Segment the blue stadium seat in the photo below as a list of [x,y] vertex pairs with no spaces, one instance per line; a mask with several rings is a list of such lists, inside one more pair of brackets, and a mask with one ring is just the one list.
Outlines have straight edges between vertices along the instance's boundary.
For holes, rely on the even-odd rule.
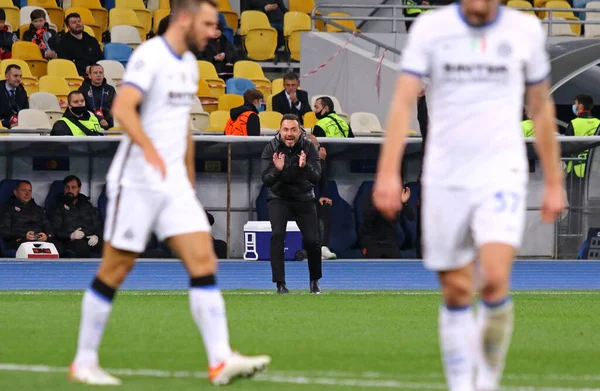
[[50,219],[52,218],[53,208],[56,203],[56,199],[59,194],[63,193],[64,189],[63,180],[56,180],[52,182],[49,190],[45,200],[45,209],[47,217]]
[[247,79],[243,78],[232,78],[226,81],[226,92],[229,94],[233,94],[242,95],[249,89],[256,88],[253,82]]
[[4,205],[8,200],[14,194],[13,192],[17,184],[20,180],[16,179],[5,179],[1,181],[0,182],[0,206]]
[[360,252],[352,251],[356,246],[358,238],[353,216],[352,209],[349,203],[344,200],[340,195],[335,181],[329,180],[327,187],[327,195],[332,200],[331,215],[332,226],[329,241],[329,247],[333,252],[337,254],[338,258],[355,258],[360,257]]
[[125,68],[132,53],[132,48],[128,45],[121,43],[107,43],[104,47],[104,55],[106,60],[112,60],[120,62]]
[[223,14],[219,12],[218,16],[223,25],[223,34],[231,44],[234,44],[234,33],[233,29],[228,26],[226,22],[225,18]]
[[257,198],[256,201],[257,221],[269,221],[269,218],[267,202],[268,188],[264,185],[262,185],[261,189]]
[[364,181],[360,186],[354,199],[353,203],[356,232],[359,233],[363,223],[363,219],[367,197],[371,197],[372,188],[375,181]]

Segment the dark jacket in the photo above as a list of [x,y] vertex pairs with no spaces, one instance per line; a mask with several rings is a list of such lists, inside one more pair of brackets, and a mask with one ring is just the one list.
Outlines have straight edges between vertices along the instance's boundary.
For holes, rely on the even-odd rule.
[[[234,46],[226,38],[223,34],[218,38],[209,40],[203,52],[199,53],[199,60],[204,60],[210,62],[215,66],[217,73],[225,73],[227,70],[227,64],[232,64],[239,60]],[[223,61],[217,61],[213,58],[220,53],[225,53],[225,57]]]
[[398,243],[397,236],[405,237],[405,235],[398,235],[398,230],[404,230],[406,226],[405,224],[406,220],[410,221],[414,221],[416,216],[413,210],[408,204],[404,204],[402,210],[399,214],[397,219],[393,221],[387,220],[374,206],[371,195],[368,195],[363,216],[363,223],[360,230],[359,237],[359,241],[362,247],[368,247],[368,245],[379,244],[387,246],[393,246],[400,247],[403,243]]
[[318,158],[321,174],[320,179],[318,185],[319,195],[320,199],[322,197],[327,197],[328,199],[327,192],[327,188],[328,180],[326,172],[326,161],[319,158]]
[[37,32],[38,31],[31,23],[29,29],[23,34],[23,41],[28,42],[33,42],[41,48],[42,55],[45,59],[45,51],[50,50],[56,52],[58,48],[58,43],[59,41],[57,33],[53,30],[46,27],[46,31],[50,33],[50,37],[48,40],[47,48],[45,42],[42,37],[38,37]]
[[93,235],[102,236],[102,227],[99,219],[97,210],[90,202],[88,197],[80,193],[77,198],[77,203],[67,200],[63,194],[59,194],[51,216],[51,220],[54,230],[56,238],[63,241],[69,241],[71,234],[79,228],[81,228],[86,237]]
[[[568,136],[574,136],[574,129],[572,121],[570,121],[565,131],[565,135]],[[576,118],[594,118],[594,116],[588,111],[584,111]]]
[[20,110],[29,108],[27,93],[25,89],[22,85],[17,88],[15,94],[15,103],[11,104],[9,97],[9,93],[6,89],[6,81],[0,81],[0,116],[2,123],[5,128],[11,128],[10,120],[13,114],[17,114]]
[[311,107],[308,98],[308,92],[301,90],[297,90],[296,95],[299,102],[301,104],[299,111],[296,105],[291,105],[288,99],[285,90],[277,94],[272,97],[272,105],[273,111],[278,112],[282,114],[292,114],[297,115],[299,119],[301,124],[303,124],[303,118],[304,114],[311,111]]
[[[293,147],[289,148],[281,141],[279,134],[277,134],[264,149],[261,158],[262,181],[268,188],[268,199],[281,199],[293,201],[311,201],[315,199],[314,186],[318,183],[321,178],[321,166],[318,161],[318,153],[315,146],[302,135],[299,140]],[[273,153],[285,153],[285,163],[282,171],[277,170],[273,162]],[[306,165],[302,168],[299,167],[299,159],[301,151],[304,151],[306,155]]]
[[23,203],[14,196],[11,196],[1,209],[0,214],[0,235],[4,241],[26,241],[27,232],[32,231],[37,234],[43,232],[49,237],[53,237],[54,231],[42,207],[38,206],[33,199],[26,204]]
[[105,58],[97,40],[85,32],[82,33],[83,37],[81,40],[76,38],[68,32],[65,32],[61,37],[59,42],[57,54],[59,58],[69,60],[74,62],[80,76],[86,76],[86,68]]
[[[72,132],[68,125],[63,121],[56,121],[53,126],[50,135],[53,136],[73,136]],[[64,111],[63,117],[68,119],[72,122],[76,123],[80,119],[85,121],[89,119],[92,114],[88,111],[83,114],[81,118],[76,117],[68,108]],[[104,134],[90,130],[87,136],[102,136]]]
[[[312,130],[312,134],[316,137],[326,137],[325,131],[319,126],[315,125],[315,126]],[[354,138],[354,134],[353,134],[351,126],[349,126],[349,128],[347,138]],[[335,111],[330,112],[334,114],[335,114]]]
[[[108,126],[105,130],[114,127],[114,122],[113,117],[111,113],[111,109],[114,98],[116,94],[115,88],[107,83],[105,78],[101,86],[93,86],[90,79],[86,78],[79,90],[84,95],[86,103],[86,108],[94,114],[98,109],[102,108],[103,117],[108,122]],[[97,116],[99,121],[103,118],[98,116]]]
[[271,11],[266,13],[270,23],[283,23],[284,15],[288,10],[282,0],[250,0],[250,9],[265,12],[264,7],[269,4],[277,4],[278,6],[277,10]]
[[7,58],[5,53],[10,53],[12,50],[12,46],[14,41],[15,35],[7,30],[0,30],[0,49],[4,52],[2,58],[2,59]]
[[260,121],[257,108],[251,104],[245,104],[245,105],[234,108],[230,110],[230,117],[233,122],[243,113],[251,110],[254,114],[250,114],[246,125],[247,127],[247,136],[260,136],[260,132],[261,128],[260,125]]

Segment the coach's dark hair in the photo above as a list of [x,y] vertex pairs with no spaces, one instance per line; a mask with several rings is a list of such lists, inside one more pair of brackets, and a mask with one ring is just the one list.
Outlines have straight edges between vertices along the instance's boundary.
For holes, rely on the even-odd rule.
[[69,13],[65,18],[65,24],[67,27],[68,29],[69,21],[72,18],[77,18],[81,19],[81,18],[80,14],[76,13]]
[[17,190],[20,186],[23,183],[27,184],[31,186],[32,186],[31,182],[27,180],[19,180],[16,184],[14,190]]
[[587,94],[580,94],[575,97],[575,99],[578,103],[583,105],[584,110],[589,111],[593,108],[594,104],[593,97]]
[[299,79],[298,75],[293,72],[288,72],[290,73],[285,74],[283,78],[284,82],[286,80],[295,81],[299,81]]
[[325,107],[328,107],[329,111],[329,112],[333,112],[335,109],[333,101],[331,98],[324,96],[317,99],[321,101],[321,105]]
[[287,120],[295,121],[300,125],[299,117],[294,114],[284,114],[281,120],[280,125],[280,127],[282,123]]
[[264,96],[262,92],[256,89],[252,88],[245,91],[243,96],[245,104],[251,104],[254,100],[264,99]]
[[21,67],[19,65],[15,64],[12,64],[8,65],[5,71],[5,75],[7,74],[13,69],[21,70]]
[[65,186],[70,182],[74,180],[77,182],[78,187],[80,187],[81,189],[82,183],[81,181],[78,177],[74,175],[69,175],[65,177],[63,181],[63,186]]
[[77,95],[81,95],[85,97],[83,93],[78,90],[74,90],[69,93],[67,99],[68,105],[69,103],[70,105],[72,96]]
[[205,3],[215,8],[217,8],[217,1],[213,0],[172,0],[170,1],[171,9],[174,11],[178,9],[183,9],[188,8],[191,6],[201,6]]

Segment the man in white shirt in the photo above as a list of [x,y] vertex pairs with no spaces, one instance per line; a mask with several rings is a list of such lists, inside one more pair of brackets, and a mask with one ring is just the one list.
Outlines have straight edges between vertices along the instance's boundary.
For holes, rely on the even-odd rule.
[[303,124],[303,115],[312,110],[308,99],[308,92],[299,89],[299,79],[297,75],[293,73],[288,73],[283,77],[284,90],[272,97],[272,105],[273,111],[283,114],[295,114],[299,119],[301,124]]
[[209,38],[214,36],[218,18],[214,0],[172,0],[172,20],[164,35],[145,42],[132,54],[113,108],[113,114],[125,130],[126,134],[117,151],[107,177],[108,206],[105,227],[105,242],[102,264],[91,286],[84,295],[77,354],[71,366],[70,378],[75,381],[97,385],[118,385],[120,381],[100,368],[98,361],[98,350],[116,291],[130,272],[138,255],[143,252],[152,233],[162,240],[182,259],[190,276],[189,298],[192,315],[202,335],[209,362],[209,381],[216,385],[227,384],[237,377],[249,376],[265,368],[271,360],[268,356],[246,357],[231,351],[223,298],[216,284],[216,258],[207,217],[195,194],[195,169],[194,144],[189,131],[189,117],[197,89],[198,77],[196,59],[189,49],[203,50]]
[[[550,65],[545,47],[545,36],[539,20],[532,16],[499,6],[499,0],[464,0],[459,3],[419,16],[410,31],[408,43],[403,53],[402,66],[388,120],[386,137],[378,166],[374,197],[376,207],[391,220],[401,207],[400,167],[410,116],[424,76],[429,79],[428,100],[430,120],[423,176],[423,237],[425,266],[438,272],[444,303],[440,308],[440,344],[448,386],[451,391],[489,391],[498,389],[513,328],[513,305],[509,295],[509,280],[512,262],[522,239],[526,204],[527,162],[520,124],[520,118],[525,88],[536,129],[536,144],[546,180],[541,217],[546,222],[552,222],[565,205],[559,148],[555,138],[554,105],[549,94]],[[476,286],[480,287],[481,300],[476,321],[472,305]],[[480,262],[481,282],[475,283],[473,263],[476,259]]]

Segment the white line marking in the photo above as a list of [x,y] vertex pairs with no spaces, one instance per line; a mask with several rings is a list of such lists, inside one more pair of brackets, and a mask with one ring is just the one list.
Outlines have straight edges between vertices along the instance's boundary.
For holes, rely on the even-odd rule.
[[[358,378],[339,378],[324,376],[313,377],[297,372],[274,371],[266,374],[259,374],[253,378],[257,381],[275,383],[313,385],[323,385],[374,388],[387,388],[409,390],[427,390],[446,389],[446,385],[442,383],[432,383],[410,382],[394,380],[381,380]],[[107,369],[110,373],[120,376],[131,376],[165,378],[207,378],[207,374],[203,372],[177,371],[170,371],[151,369]],[[57,367],[41,365],[23,365],[11,363],[0,363],[0,371],[40,373],[68,373],[69,369],[65,367]],[[580,388],[517,386],[506,386],[501,389],[507,391],[600,391],[598,388]],[[361,375],[382,375],[375,372],[366,372]],[[322,372],[332,374],[349,374],[349,372]],[[352,374],[356,377],[361,374]],[[308,373],[320,373],[319,371]],[[576,380],[581,379],[575,376]]]

